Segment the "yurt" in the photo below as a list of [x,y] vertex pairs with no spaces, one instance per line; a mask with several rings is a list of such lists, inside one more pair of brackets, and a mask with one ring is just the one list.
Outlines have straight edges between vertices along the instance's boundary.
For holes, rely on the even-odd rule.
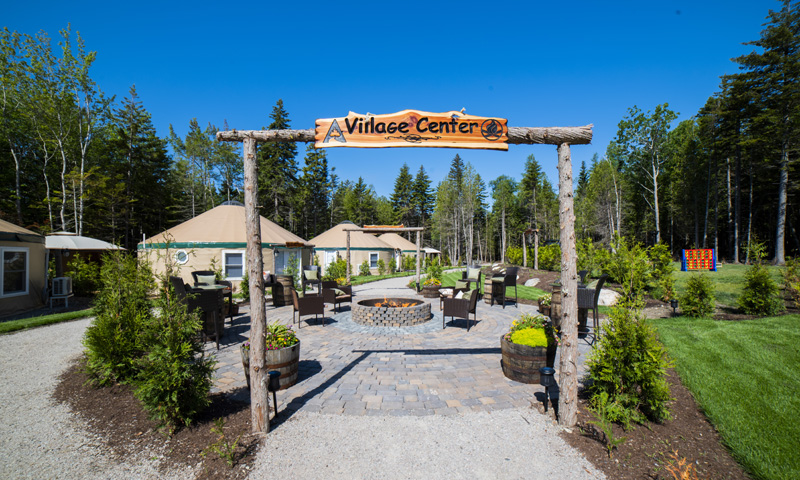
[[411,242],[397,233],[386,233],[377,237],[381,240],[394,248],[393,259],[398,270],[402,268],[401,259],[403,255],[408,256],[416,257],[417,253],[417,248],[416,244]]
[[[145,255],[157,274],[164,272],[168,256],[178,268],[180,275],[186,283],[193,283],[192,271],[212,270],[212,262],[221,269],[226,280],[232,281],[237,287],[246,271],[246,254],[247,242],[244,206],[238,202],[227,202],[146,240],[138,245],[139,256]],[[283,275],[293,258],[298,260],[297,270],[302,270],[302,266],[310,264],[312,245],[262,216],[260,222],[264,272]]]
[[0,316],[5,316],[41,307],[45,304],[47,277],[47,255],[45,245],[45,237],[31,231],[2,220],[0,220],[0,272]]
[[[350,232],[350,259],[353,275],[358,275],[360,265],[366,260],[370,266],[371,274],[378,274],[378,260],[382,258],[386,266],[392,260],[394,248],[382,241],[375,235],[357,231]],[[350,221],[344,221],[310,240],[314,245],[315,253],[319,258],[324,274],[328,265],[338,257],[347,260],[347,229],[360,228]]]

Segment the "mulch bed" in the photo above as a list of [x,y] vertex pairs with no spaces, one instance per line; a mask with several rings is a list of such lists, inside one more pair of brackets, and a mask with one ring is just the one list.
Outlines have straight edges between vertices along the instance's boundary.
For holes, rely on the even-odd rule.
[[[87,384],[88,379],[81,360],[70,366],[62,375],[53,395],[57,402],[65,404],[87,424],[90,431],[102,437],[112,452],[121,458],[148,449],[163,453],[164,459],[160,467],[165,471],[170,468],[201,465],[197,478],[202,479],[228,478],[233,479],[245,478],[249,472],[255,459],[258,443],[257,438],[250,435],[250,409],[248,404],[230,401],[224,394],[212,394],[210,407],[188,427],[179,429],[170,436],[165,431],[156,429],[156,423],[149,419],[134,396],[132,388],[124,385],[96,388]],[[211,432],[215,418],[224,418],[224,434],[231,443],[241,436],[236,449],[234,467],[229,467],[225,460],[208,448],[220,437]]]
[[571,433],[565,432],[561,435],[570,445],[582,452],[587,459],[610,479],[650,479],[697,478],[693,477],[674,477],[667,469],[674,466],[682,459],[695,468],[699,478],[718,479],[750,479],[722,444],[719,435],[700,410],[690,392],[681,383],[677,374],[672,369],[667,374],[673,401],[670,405],[672,419],[660,424],[638,425],[626,432],[618,425],[613,426],[614,437],[626,437],[626,441],[615,449],[610,457],[604,442],[604,433],[588,422],[595,419],[587,409],[587,395],[579,395],[578,426]]

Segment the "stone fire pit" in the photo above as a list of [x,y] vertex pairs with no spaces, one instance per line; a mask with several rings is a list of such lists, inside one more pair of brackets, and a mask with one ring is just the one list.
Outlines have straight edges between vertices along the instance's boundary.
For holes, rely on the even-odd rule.
[[431,304],[417,299],[399,298],[386,298],[382,299],[369,299],[360,301],[352,305],[352,321],[358,324],[372,326],[397,327],[413,326],[427,322],[431,317]]

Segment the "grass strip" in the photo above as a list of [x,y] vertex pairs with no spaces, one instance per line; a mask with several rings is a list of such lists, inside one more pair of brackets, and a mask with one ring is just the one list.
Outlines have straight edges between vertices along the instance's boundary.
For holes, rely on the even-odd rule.
[[797,366],[800,362],[800,315],[788,315],[735,322],[691,318],[661,319],[653,320],[685,386],[690,389],[707,416],[717,429],[734,456],[755,478],[772,479],[800,479],[800,457],[796,454],[800,443],[800,424],[797,420],[797,413],[800,409],[800,378],[797,374]]
[[4,334],[27,329],[78,319],[88,317],[93,315],[93,308],[83,310],[67,312],[48,315],[8,321],[0,323],[0,334]]

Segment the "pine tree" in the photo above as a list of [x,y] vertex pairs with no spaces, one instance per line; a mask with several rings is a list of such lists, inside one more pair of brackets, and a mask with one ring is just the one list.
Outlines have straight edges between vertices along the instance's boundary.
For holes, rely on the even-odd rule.
[[413,217],[413,189],[412,178],[409,172],[408,165],[404,163],[395,181],[394,190],[391,197],[391,204],[394,215],[393,223],[403,224],[409,226]]
[[[133,84],[128,97],[124,98],[122,104],[113,111],[111,133],[108,143],[112,164],[105,181],[105,191],[102,201],[108,208],[104,225],[111,226],[114,232],[118,221],[121,225],[121,238],[124,248],[132,249],[141,240],[142,234],[149,236],[164,230],[170,222],[167,212],[174,200],[168,183],[170,175],[170,160],[167,154],[166,142],[158,137],[150,115],[143,106]],[[124,190],[124,202],[118,197]]]
[[762,108],[753,120],[757,129],[762,131],[769,142],[779,165],[777,212],[775,263],[781,265],[785,264],[785,243],[786,219],[790,166],[796,159],[796,147],[800,133],[800,90],[797,86],[800,75],[800,4],[783,0],[783,7],[778,11],[769,10],[767,27],[761,32],[761,39],[747,43],[761,49],[735,59],[744,72],[743,77],[751,89],[758,94]]
[[[272,221],[286,228],[291,227],[291,212],[294,207],[290,201],[293,195],[297,180],[297,164],[296,160],[297,148],[295,142],[278,143],[274,142],[259,144],[257,156],[259,172],[259,204],[264,210],[263,214]],[[270,115],[272,121],[266,129],[273,130],[290,129],[290,122],[287,112],[284,108],[283,101],[279,98]]]
[[[422,164],[413,181],[412,190],[413,219],[411,225],[414,226],[426,228],[433,210],[434,198],[430,187],[431,182]],[[423,230],[423,239],[425,233]]]
[[307,148],[302,176],[300,180],[302,198],[298,205],[302,205],[303,218],[302,225],[304,238],[312,238],[326,230],[331,184],[328,171],[327,159],[325,150],[319,150],[315,148],[313,143],[309,143]]

